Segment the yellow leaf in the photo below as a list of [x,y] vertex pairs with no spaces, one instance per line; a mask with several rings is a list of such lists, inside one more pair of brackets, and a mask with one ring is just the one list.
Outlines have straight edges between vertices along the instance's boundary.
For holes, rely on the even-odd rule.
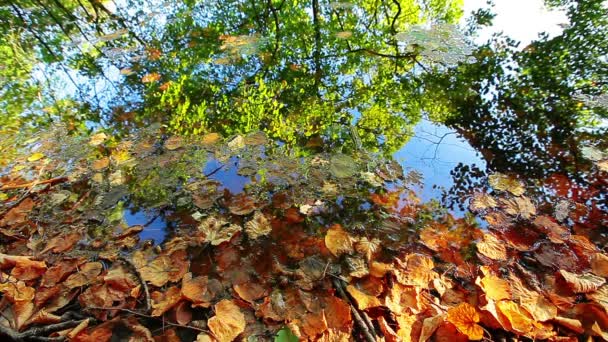
[[516,332],[525,334],[531,332],[534,328],[532,319],[528,313],[516,303],[511,301],[502,301],[496,303],[496,307],[500,312],[508,321],[512,329]]
[[93,146],[97,146],[103,143],[108,137],[105,133],[101,132],[94,135],[90,137],[89,145]]
[[503,191],[507,191],[511,193],[516,196],[524,195],[525,189],[523,183],[517,179],[506,175],[501,173],[495,173],[489,176],[489,184],[496,190]]
[[245,317],[238,306],[232,300],[223,300],[214,306],[216,315],[208,320],[208,327],[216,338],[221,342],[227,342],[235,340],[245,329],[246,324]]
[[428,288],[429,283],[439,275],[433,270],[434,264],[431,258],[417,254],[410,254],[406,256],[404,263],[398,259],[395,260],[400,264],[402,270],[396,271],[397,281],[404,285],[408,285],[419,286],[424,288]]
[[511,295],[509,283],[505,280],[493,275],[489,274],[481,279],[477,278],[476,284],[481,287],[485,294],[487,299],[491,299],[497,301],[504,299],[511,299]]
[[37,161],[45,157],[45,155],[43,153],[37,152],[35,153],[34,153],[27,158],[27,161],[32,162]]
[[469,337],[472,340],[479,340],[483,338],[483,330],[481,326],[477,324],[480,320],[479,315],[474,307],[467,303],[461,303],[461,304],[448,310],[446,320],[455,325],[458,330]]
[[358,308],[361,310],[364,310],[368,308],[381,306],[382,304],[380,300],[376,297],[365,293],[358,289],[352,285],[347,285],[347,292],[354,298]]
[[165,291],[156,291],[151,294],[152,304],[152,316],[162,316],[165,312],[169,310],[178,303],[181,298],[181,289],[173,286]]

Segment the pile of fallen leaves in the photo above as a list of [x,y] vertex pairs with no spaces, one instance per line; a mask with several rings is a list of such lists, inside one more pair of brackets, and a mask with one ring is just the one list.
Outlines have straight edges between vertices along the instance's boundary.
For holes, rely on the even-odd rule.
[[[262,133],[224,139],[212,133],[196,140],[149,135],[120,141],[100,132],[73,150],[48,141],[12,163],[0,180],[4,206],[0,211],[1,252],[0,257],[0,334],[16,340],[133,341],[186,341],[279,340],[366,341],[489,340],[524,337],[529,339],[574,340],[586,335],[608,340],[608,255],[596,238],[606,226],[606,212],[580,198],[546,204],[526,196],[526,184],[511,176],[495,173],[488,180],[492,192],[476,194],[470,201],[471,214],[457,219],[432,203],[420,203],[410,183],[417,177],[404,175],[396,163],[360,153],[293,155],[281,151],[273,156]],[[124,212],[143,208],[168,223],[162,245],[140,239],[150,223],[127,224]],[[242,191],[229,191],[236,178],[243,182]]]

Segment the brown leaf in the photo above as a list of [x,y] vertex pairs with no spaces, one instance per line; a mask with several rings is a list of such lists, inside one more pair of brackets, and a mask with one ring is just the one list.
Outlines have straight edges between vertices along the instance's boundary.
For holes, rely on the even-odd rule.
[[333,224],[328,230],[325,237],[325,245],[334,256],[339,256],[344,253],[353,253],[354,249],[354,239],[338,224]]
[[37,261],[33,260],[29,257],[23,256],[15,256],[3,254],[0,254],[0,267],[3,268],[13,267],[11,272],[11,276],[19,280],[27,281],[36,279],[45,273],[47,269],[45,261]]
[[60,235],[50,239],[45,249],[41,253],[43,254],[49,251],[56,253],[61,253],[72,249],[75,244],[82,238],[82,234],[79,232],[69,233],[71,234]]
[[501,199],[500,201],[505,213],[515,216],[520,216],[523,218],[528,219],[536,214],[536,209],[534,205],[528,197],[522,196],[508,199]]
[[42,278],[41,286],[49,287],[55,285],[60,282],[64,281],[67,276],[71,273],[75,271],[78,265],[82,261],[75,259],[70,260],[63,260],[48,269]]
[[152,307],[152,315],[157,317],[162,315],[169,310],[178,303],[181,298],[181,289],[173,286],[168,289],[164,291],[155,291],[151,293]]
[[396,342],[400,341],[400,339],[397,334],[393,329],[394,328],[390,327],[386,320],[383,316],[380,316],[378,320],[378,324],[380,327],[380,329],[384,335],[385,341],[390,342]]
[[107,168],[110,164],[110,158],[106,157],[103,157],[103,158],[96,160],[91,163],[91,169],[97,171],[103,170],[103,169]]
[[244,193],[240,193],[231,198],[228,204],[228,208],[231,213],[235,215],[247,215],[253,212],[257,207],[255,200],[249,196]]
[[89,262],[79,267],[78,272],[71,275],[65,280],[64,284],[70,289],[87,285],[95,281],[97,276],[100,274],[103,269],[103,265],[99,262]]
[[24,200],[17,206],[11,209],[4,215],[0,221],[0,227],[5,226],[16,226],[26,221],[29,213],[33,209],[35,202],[29,197]]
[[562,276],[571,289],[573,291],[577,293],[587,293],[595,291],[603,285],[606,281],[604,278],[596,276],[592,274],[588,273],[582,275],[578,275],[564,270],[560,270],[559,272]]
[[585,329],[584,329],[582,324],[579,320],[563,317],[555,317],[554,321],[563,326],[575,332],[575,333],[580,334],[584,333]]
[[150,283],[155,286],[160,287],[166,284],[169,280],[169,273],[173,268],[170,257],[166,255],[160,255],[152,261],[147,264],[138,270],[144,280]]
[[536,226],[540,228],[543,232],[547,234],[548,238],[554,243],[562,243],[570,237],[570,233],[569,229],[554,222],[552,218],[548,216],[543,215],[535,218],[534,223]]
[[214,306],[215,312],[215,316],[208,320],[208,327],[216,338],[221,342],[227,342],[232,341],[244,331],[246,324],[245,317],[238,306],[232,300],[223,300]]
[[170,150],[174,150],[178,149],[182,147],[184,142],[183,141],[182,137],[178,136],[172,136],[167,139],[164,143],[164,145],[165,149]]
[[459,306],[450,308],[447,312],[446,320],[455,325],[458,330],[469,337],[472,340],[479,340],[483,338],[484,331],[481,326],[477,324],[480,320],[480,318],[475,307],[467,303],[461,303]]
[[256,300],[266,296],[267,292],[266,288],[258,283],[248,282],[242,284],[234,285],[233,287],[235,291],[239,296],[241,298],[247,302],[252,303]]
[[324,310],[327,322],[327,327],[330,329],[342,329],[346,327],[350,328],[352,325],[351,310],[350,305],[343,300],[339,298],[332,296],[324,298]]
[[607,278],[608,276],[608,255],[600,253],[597,253],[593,254],[590,260],[592,271],[594,274],[603,277]]
[[182,295],[193,303],[193,306],[209,307],[216,294],[218,286],[214,282],[210,282],[206,276],[199,276],[192,279],[190,274],[187,274],[182,281]]

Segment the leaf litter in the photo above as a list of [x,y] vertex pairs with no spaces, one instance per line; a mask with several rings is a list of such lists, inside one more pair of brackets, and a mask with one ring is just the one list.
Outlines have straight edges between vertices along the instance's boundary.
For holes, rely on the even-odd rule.
[[[490,224],[486,230],[467,218],[456,218],[419,199],[413,190],[416,184],[380,156],[317,153],[294,157],[279,148],[274,155],[264,148],[269,142],[262,132],[225,140],[211,133],[198,140],[186,137],[165,137],[156,129],[147,129],[118,143],[106,132],[73,140],[80,148],[62,147],[52,140],[60,133],[41,138],[37,152],[53,161],[44,167],[25,158],[15,160],[1,180],[6,195],[2,200],[9,209],[0,212],[0,232],[4,240],[0,256],[3,329],[26,332],[43,327],[47,337],[67,336],[71,341],[109,340],[127,335],[131,340],[219,341],[275,339],[425,341],[431,339],[475,340],[522,336],[531,339],[571,339],[581,334],[603,338],[608,332],[608,256],[596,245],[589,219],[602,220],[582,210],[585,198],[542,204],[521,180],[496,172],[487,180],[495,192],[474,194],[469,209]],[[148,225],[129,226],[124,217],[127,208],[145,208],[173,223],[160,245],[140,240]],[[215,173],[201,173],[207,163],[216,163],[218,172],[247,165],[248,170],[242,192],[232,193]],[[30,190],[29,168],[36,170],[46,167],[45,186]],[[53,325],[64,321],[70,323],[60,330]],[[26,145],[24,156],[33,156]],[[235,165],[226,165],[226,160],[236,160]]]

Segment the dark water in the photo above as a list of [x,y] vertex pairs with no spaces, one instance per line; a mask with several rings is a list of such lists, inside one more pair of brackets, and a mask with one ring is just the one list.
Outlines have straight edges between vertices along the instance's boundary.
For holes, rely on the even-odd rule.
[[[405,249],[430,222],[488,228],[532,226],[535,216],[545,216],[604,251],[608,238],[607,176],[608,170],[608,17],[605,3],[598,0],[581,1],[553,0],[546,4],[567,13],[568,23],[554,36],[542,34],[526,46],[498,33],[485,42],[474,41],[475,33],[491,25],[491,8],[464,15],[457,2],[437,1],[424,5],[414,1],[198,1],[33,1],[11,1],[0,6],[0,171],[3,253],[27,251],[26,238],[46,239],[44,232],[25,226],[25,219],[6,214],[33,196],[35,224],[57,233],[72,224],[87,232],[80,245],[111,241],[129,227],[144,225],[138,240],[119,249],[123,252],[144,246],[147,239],[155,246],[179,237],[198,237],[196,227],[215,214],[241,226],[256,210],[272,215],[276,234],[262,245],[239,251],[242,260],[293,258],[288,252],[272,256],[263,254],[285,241],[285,246],[309,243],[332,223],[340,223],[351,231],[387,240],[384,257]],[[509,228],[500,235],[514,246],[537,246],[529,254],[558,256],[563,246],[547,251],[537,241],[546,232],[524,236]],[[482,193],[506,200],[498,205],[469,208]],[[514,198],[530,200],[534,214],[520,202],[508,202]],[[500,211],[508,212],[509,224],[496,219]],[[542,267],[550,267],[547,257],[537,257]],[[291,235],[285,225],[297,227]]]

